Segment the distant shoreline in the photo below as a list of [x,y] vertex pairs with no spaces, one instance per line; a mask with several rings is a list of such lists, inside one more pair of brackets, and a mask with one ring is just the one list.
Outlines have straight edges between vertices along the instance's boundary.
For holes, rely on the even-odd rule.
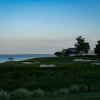
[[0,63],[6,62],[9,61],[9,58],[13,58],[14,61],[18,61],[30,59],[35,58],[48,57],[57,57],[53,54],[0,54]]

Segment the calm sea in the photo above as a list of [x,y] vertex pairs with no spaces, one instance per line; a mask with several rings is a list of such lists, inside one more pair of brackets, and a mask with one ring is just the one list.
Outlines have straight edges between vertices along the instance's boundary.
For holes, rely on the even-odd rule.
[[15,61],[26,60],[26,59],[35,58],[48,57],[55,57],[55,55],[51,54],[6,54],[4,55],[0,55],[0,63],[8,61],[8,58],[13,58],[14,60]]

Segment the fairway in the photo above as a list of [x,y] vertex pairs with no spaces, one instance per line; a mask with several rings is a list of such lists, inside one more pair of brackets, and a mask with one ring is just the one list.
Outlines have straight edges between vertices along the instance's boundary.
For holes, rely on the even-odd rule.
[[[95,61],[100,61],[100,57],[96,56],[79,56],[75,57],[58,57],[40,58],[28,59],[28,60],[12,62],[1,63],[0,66],[0,76],[1,80],[0,83],[0,87],[2,90],[6,90],[11,99],[12,100],[57,100],[100,100],[100,90],[100,65],[97,65],[91,64]],[[86,60],[88,59],[92,61],[86,62],[75,62],[74,59],[82,59]],[[44,65],[43,64],[49,65],[47,64],[53,64],[57,66],[55,67],[40,67],[40,65]],[[1,95],[3,92],[3,94],[7,93],[1,91]],[[31,63],[29,64],[25,64],[26,62]],[[2,100],[1,97],[0,100]]]
[[76,94],[64,96],[48,97],[39,97],[35,98],[21,99],[22,100],[100,100],[100,93],[89,93],[85,94]]

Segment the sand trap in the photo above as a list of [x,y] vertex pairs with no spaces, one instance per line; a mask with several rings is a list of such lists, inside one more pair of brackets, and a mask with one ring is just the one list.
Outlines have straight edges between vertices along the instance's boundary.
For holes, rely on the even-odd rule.
[[54,64],[43,64],[41,65],[39,66],[41,67],[58,67]]
[[100,63],[91,63],[95,65],[100,65]]
[[32,64],[32,62],[21,62],[24,64]]
[[75,59],[72,61],[79,62],[89,62],[93,61],[94,62],[98,62],[98,60],[93,60],[85,59],[87,60],[81,59]]
[[84,60],[82,59],[75,59],[73,61],[79,62]]
[[75,59],[72,61],[79,62],[91,62],[93,60],[89,60],[87,59],[88,60],[81,59]]

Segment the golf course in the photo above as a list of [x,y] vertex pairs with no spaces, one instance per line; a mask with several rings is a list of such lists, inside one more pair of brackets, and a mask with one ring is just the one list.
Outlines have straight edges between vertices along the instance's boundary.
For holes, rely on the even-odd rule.
[[[99,100],[100,98],[100,64],[99,66],[100,61],[100,57],[98,56],[76,56],[74,57],[50,57],[40,58],[36,58],[20,61],[11,61],[3,63],[0,64],[0,88],[1,92],[0,93],[0,97],[2,98],[2,94],[6,94],[3,96],[5,97],[9,96],[7,97],[11,100],[20,100],[18,99],[25,100],[85,100]],[[3,100],[5,100],[4,99],[0,99]]]

